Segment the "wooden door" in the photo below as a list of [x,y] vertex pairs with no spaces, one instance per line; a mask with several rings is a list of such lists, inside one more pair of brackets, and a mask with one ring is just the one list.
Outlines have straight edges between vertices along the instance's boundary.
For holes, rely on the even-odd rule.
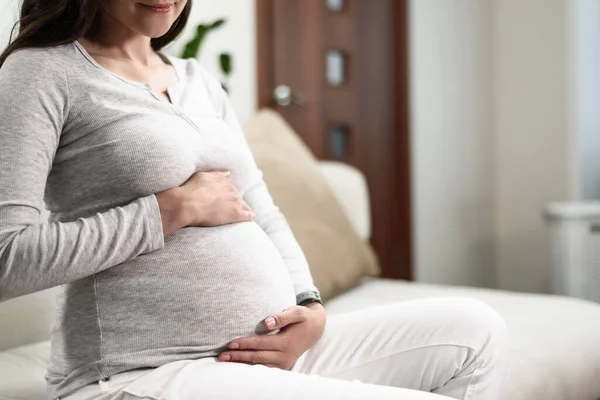
[[384,277],[411,279],[411,229],[408,128],[407,41],[406,0],[257,0],[259,81],[259,106],[273,108],[281,114],[303,138],[318,159],[343,161],[360,169],[366,176],[369,184],[373,219],[372,242],[381,262]]

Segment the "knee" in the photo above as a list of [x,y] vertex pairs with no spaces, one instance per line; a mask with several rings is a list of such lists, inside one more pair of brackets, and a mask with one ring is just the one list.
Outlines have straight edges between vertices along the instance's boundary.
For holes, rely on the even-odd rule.
[[471,346],[478,353],[485,353],[494,358],[504,358],[507,351],[508,335],[506,323],[503,317],[496,311],[482,301],[470,298],[454,298],[449,303],[452,309],[451,313],[455,328],[468,338]]

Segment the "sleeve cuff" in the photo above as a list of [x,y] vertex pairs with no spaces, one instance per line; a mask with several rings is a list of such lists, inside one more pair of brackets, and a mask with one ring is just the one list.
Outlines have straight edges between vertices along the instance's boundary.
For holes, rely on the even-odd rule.
[[164,239],[161,215],[159,206],[155,195],[151,195],[143,198],[147,213],[148,230],[150,241],[150,248],[148,252],[154,251],[164,247]]

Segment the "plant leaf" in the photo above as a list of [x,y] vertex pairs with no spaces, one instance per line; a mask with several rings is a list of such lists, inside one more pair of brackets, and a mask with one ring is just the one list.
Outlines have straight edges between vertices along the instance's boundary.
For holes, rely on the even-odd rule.
[[190,40],[185,46],[183,51],[182,58],[186,59],[191,58],[195,58],[198,52],[200,43],[198,38],[193,38],[195,39]]
[[232,57],[230,53],[221,53],[219,57],[221,69],[223,73],[227,76],[231,74],[233,66],[232,65]]
[[201,49],[207,34],[213,30],[218,28],[223,25],[226,21],[223,19],[219,19],[209,24],[199,24],[196,28],[196,33],[194,37],[188,42],[187,42],[181,55],[181,57],[185,59],[192,58],[198,58],[200,54]]
[[215,29],[223,25],[226,21],[225,19],[219,19],[215,21],[214,21],[210,27],[213,29]]
[[198,25],[196,34],[185,46],[181,57],[185,59],[192,58],[198,58],[201,47],[207,32],[206,26],[202,24]]

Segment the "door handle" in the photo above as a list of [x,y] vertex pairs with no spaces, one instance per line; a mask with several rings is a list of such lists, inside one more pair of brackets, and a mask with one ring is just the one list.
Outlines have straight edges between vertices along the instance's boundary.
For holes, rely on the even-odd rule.
[[276,104],[282,107],[288,107],[292,105],[304,107],[304,101],[299,95],[295,94],[289,86],[285,85],[279,85],[274,89],[273,94],[273,98]]

